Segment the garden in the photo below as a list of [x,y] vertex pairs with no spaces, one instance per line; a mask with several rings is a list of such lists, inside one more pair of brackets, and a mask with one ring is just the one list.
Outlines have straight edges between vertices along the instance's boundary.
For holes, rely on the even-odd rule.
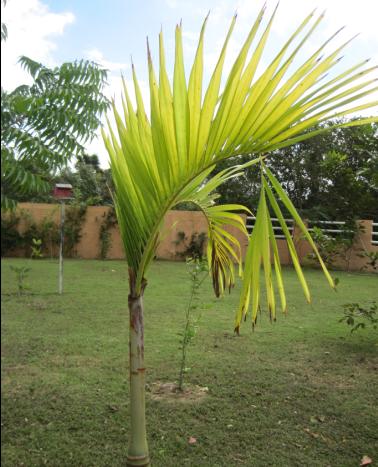
[[[358,302],[366,307],[377,294],[377,278],[372,274],[336,272],[340,280],[337,293],[324,286],[325,279],[317,269],[305,270],[314,296],[312,305],[307,305],[291,269],[285,270],[289,307],[288,316],[278,315],[276,323],[271,323],[264,312],[253,332],[251,325],[245,326],[238,338],[233,332],[233,319],[238,300],[239,281],[233,293],[221,299],[214,298],[208,278],[199,289],[199,308],[194,312],[201,314],[195,335],[188,347],[183,393],[171,391],[171,383],[178,382],[181,356],[181,342],[190,295],[190,279],[187,266],[181,262],[156,261],[151,267],[150,280],[145,292],[146,412],[149,423],[148,437],[153,465],[166,466],[184,465],[209,467],[246,465],[267,466],[357,466],[365,456],[377,459],[378,410],[376,400],[378,362],[376,331],[370,325],[351,333],[351,327],[343,320],[345,303]],[[126,455],[129,429],[127,301],[127,269],[123,261],[65,260],[65,292],[61,296],[56,293],[58,263],[53,260],[6,259],[2,261],[2,419],[4,465],[122,466]],[[31,269],[24,281],[26,289],[19,295],[14,273],[10,268],[29,265]]]
[[[193,21],[187,30],[181,20],[170,37],[162,27],[157,35],[142,9],[102,11],[103,6],[70,5],[75,13],[50,11],[49,0],[35,0],[32,8],[3,0],[1,9],[9,14],[1,25],[2,51],[7,58],[1,96],[2,350],[2,460],[6,466],[163,466],[368,466],[378,460],[377,358],[378,166],[377,67],[359,52],[375,53],[374,48],[359,46],[344,60],[351,41],[337,25],[332,36],[323,12],[315,10],[291,19],[294,10],[260,3],[250,10],[240,2],[241,15],[215,9],[213,16],[203,10],[206,0],[184,13]],[[129,48],[140,50],[139,32],[148,33],[146,54],[133,56],[130,66],[120,62]],[[170,0],[158,7],[148,6],[154,23],[178,2]],[[58,41],[66,25],[75,22],[75,14],[80,18],[68,41]],[[98,38],[113,58],[108,61],[98,47]],[[81,53],[84,58],[63,61]]]

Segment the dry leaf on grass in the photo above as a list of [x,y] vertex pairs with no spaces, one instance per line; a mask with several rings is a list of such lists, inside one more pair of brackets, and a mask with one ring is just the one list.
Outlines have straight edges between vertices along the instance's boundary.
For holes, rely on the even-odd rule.
[[361,461],[360,466],[364,466],[371,465],[372,463],[372,459],[369,457],[365,455],[364,455]]
[[305,429],[303,430],[311,436],[315,438],[319,438],[319,434],[311,431],[311,430],[307,428],[303,428]]

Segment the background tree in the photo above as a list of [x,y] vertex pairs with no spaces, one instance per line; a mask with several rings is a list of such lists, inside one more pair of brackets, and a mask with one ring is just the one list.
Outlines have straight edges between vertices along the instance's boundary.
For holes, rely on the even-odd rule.
[[[82,156],[78,156],[77,160],[73,167],[69,166],[64,167],[55,173],[48,173],[44,174],[44,179],[51,187],[58,183],[70,183],[73,187],[73,203],[89,206],[94,205],[113,205],[112,195],[113,185],[110,169],[101,169],[98,157],[96,154],[89,155],[85,154]],[[51,192],[39,192],[41,193],[29,194],[15,193],[14,198],[19,202],[52,203],[57,203]],[[30,169],[37,173],[39,167],[34,167]]]
[[[326,122],[322,127],[329,128],[328,132],[317,135],[310,139],[299,142],[291,147],[278,149],[272,153],[275,157],[268,158],[266,165],[278,174],[282,185],[301,214],[310,219],[346,220],[355,218],[364,219],[378,219],[378,126],[375,122],[361,126],[332,128],[333,122]],[[258,201],[260,187],[259,174],[252,168],[247,168],[242,176],[228,181],[219,187],[220,203],[242,203],[255,212]],[[232,165],[234,161],[227,160],[217,166],[216,172]],[[248,156],[243,156],[240,161],[246,161]],[[316,131],[315,127],[309,131]]]
[[113,205],[113,201],[111,195],[113,184],[111,176],[110,169],[103,170],[100,166],[98,156],[96,155],[85,155],[79,157],[74,169],[66,168],[56,177],[56,181],[66,181],[73,185],[74,198],[76,202],[83,203],[87,205]]
[[[267,154],[325,132],[327,127],[305,132],[316,124],[327,121],[330,117],[345,115],[370,107],[371,103],[361,104],[359,99],[374,91],[374,78],[355,82],[375,70],[364,67],[365,61],[332,77],[327,74],[337,62],[343,46],[328,55],[323,53],[330,40],[322,44],[304,62],[296,61],[299,52],[324,16],[314,17],[314,12],[303,21],[260,75],[256,74],[275,13],[258,35],[265,9],[262,8],[221,90],[222,72],[228,42],[236,20],[235,16],[210,81],[202,99],[204,23],[189,80],[185,78],[181,25],[176,27],[176,51],[172,87],[168,78],[162,32],[160,36],[158,81],[148,50],[151,117],[147,117],[134,67],[133,74],[137,111],[133,107],[126,88],[122,117],[113,107],[118,137],[110,126],[109,136],[104,133],[104,140],[110,156],[115,189],[114,201],[129,270],[130,424],[130,433],[127,466],[148,466],[149,460],[146,436],[143,296],[147,284],[146,275],[160,239],[161,224],[168,210],[183,202],[193,202],[203,211],[208,223],[208,238],[207,257],[215,294],[220,295],[233,286],[235,278],[234,261],[241,267],[240,246],[234,236],[224,229],[225,224],[232,225],[246,233],[244,222],[234,211],[247,209],[237,204],[216,205],[214,192],[224,182],[239,175],[249,165],[259,166],[260,192],[255,224],[246,255],[240,302],[235,318],[235,331],[239,332],[240,324],[249,312],[255,324],[263,293],[260,283],[260,267],[262,263],[268,311],[274,320],[276,311],[275,290],[279,297],[282,310],[286,311],[286,299],[277,246],[269,213],[271,208],[279,219],[287,240],[292,259],[306,298],[310,302],[310,293],[277,199],[285,206],[315,251],[331,287],[335,286],[304,224],[277,179],[264,162]],[[254,155],[247,163],[229,168],[208,179],[217,163],[239,155]],[[358,125],[378,120],[367,118],[357,122],[339,123],[334,126]],[[293,71],[290,64],[299,63]]]
[[1,177],[2,181],[1,206],[6,209],[14,207],[17,200],[26,195],[47,191],[52,188],[48,182],[52,175],[69,161],[85,154],[84,144],[93,137],[100,124],[100,116],[108,107],[108,101],[103,93],[108,71],[99,67],[96,63],[82,60],[63,64],[57,68],[51,69],[26,57],[21,57],[20,63],[32,76],[34,84],[18,86],[12,93],[1,89]]

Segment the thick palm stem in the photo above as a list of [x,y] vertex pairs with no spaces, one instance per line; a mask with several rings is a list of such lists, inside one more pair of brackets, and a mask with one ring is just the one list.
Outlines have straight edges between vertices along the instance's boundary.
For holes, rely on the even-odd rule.
[[146,434],[145,411],[145,378],[144,355],[144,333],[143,310],[143,291],[139,296],[129,295],[129,312],[130,316],[129,339],[130,375],[130,434],[127,461],[127,466],[131,467],[140,466],[150,466]]

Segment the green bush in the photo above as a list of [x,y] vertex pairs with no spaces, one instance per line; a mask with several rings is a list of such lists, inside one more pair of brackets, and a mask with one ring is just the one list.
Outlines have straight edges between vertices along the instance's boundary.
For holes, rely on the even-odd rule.
[[6,214],[2,213],[1,218],[1,255],[2,257],[9,254],[22,245],[23,241],[22,237],[18,231],[18,226],[21,218],[14,213]]
[[374,300],[370,306],[371,307],[364,307],[357,303],[349,303],[343,305],[344,311],[344,316],[338,322],[346,322],[346,324],[352,327],[351,333],[361,328],[363,329],[371,325],[373,329],[377,329],[378,325],[378,305]]

